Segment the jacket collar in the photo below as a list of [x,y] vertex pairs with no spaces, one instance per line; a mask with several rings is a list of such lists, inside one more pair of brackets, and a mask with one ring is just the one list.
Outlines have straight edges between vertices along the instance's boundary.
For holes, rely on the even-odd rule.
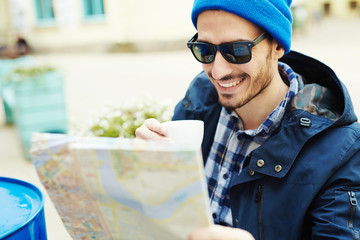
[[357,118],[355,114],[350,96],[346,88],[343,83],[339,80],[337,76],[332,69],[323,63],[315,59],[297,52],[296,51],[292,51],[279,60],[289,65],[294,71],[302,76],[306,81],[306,83],[315,83],[324,86],[334,92],[334,96],[336,96],[336,100],[338,103],[340,116],[334,124],[333,123],[332,127],[345,125],[357,121]]

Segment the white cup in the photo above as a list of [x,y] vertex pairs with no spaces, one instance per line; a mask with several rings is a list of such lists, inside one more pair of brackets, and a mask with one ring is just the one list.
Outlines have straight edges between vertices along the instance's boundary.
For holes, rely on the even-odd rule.
[[167,128],[167,134],[166,136],[173,139],[177,143],[183,145],[191,145],[200,146],[202,142],[203,138],[204,130],[204,122],[200,120],[177,120],[175,121],[171,121],[162,123],[163,126]]

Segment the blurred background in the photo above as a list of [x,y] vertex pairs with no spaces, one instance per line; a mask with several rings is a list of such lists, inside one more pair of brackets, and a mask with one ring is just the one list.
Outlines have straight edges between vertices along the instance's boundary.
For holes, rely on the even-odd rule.
[[[196,32],[190,20],[192,1],[188,0],[135,0],[130,1],[120,0],[0,0],[0,176],[12,177],[31,182],[44,191],[28,154],[31,133],[35,131],[114,136],[130,134],[145,117],[158,117],[164,120],[171,118],[173,107],[184,95],[189,83],[202,68],[186,47],[186,42]],[[351,95],[356,113],[360,115],[360,79],[359,75],[360,37],[360,0],[293,0],[292,11],[294,17],[292,50],[296,50],[316,58],[330,66],[346,85]],[[48,195],[45,210],[49,239],[70,239]],[[144,112],[142,118],[132,119],[136,112]],[[128,131],[119,130],[119,124]]]
[[[160,0],[148,1],[141,0],[135,1],[113,0],[0,0],[0,47],[13,47],[19,35],[25,38],[34,51],[38,53],[53,51],[61,52],[84,51],[119,52],[127,51],[162,50],[182,49],[184,46],[183,42],[189,38],[194,30],[190,20],[192,1],[173,0],[169,1]],[[310,26],[319,22],[325,17],[338,17],[343,18],[360,17],[360,5],[359,0],[293,0],[292,9],[294,20],[294,29],[299,30],[305,30]]]

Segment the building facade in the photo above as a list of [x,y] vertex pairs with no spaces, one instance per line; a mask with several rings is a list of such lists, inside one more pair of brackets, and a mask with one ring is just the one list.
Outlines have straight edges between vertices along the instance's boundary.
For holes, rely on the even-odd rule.
[[[157,49],[166,47],[170,43],[186,41],[195,31],[190,19],[193,0],[130,0],[5,0],[0,0],[0,46],[11,46],[15,41],[17,34],[22,35],[35,50],[58,50],[63,51],[75,49],[98,50],[121,49],[140,50],[157,42]],[[304,21],[308,23],[325,16],[340,17],[344,18],[360,16],[360,0],[293,0],[294,27],[306,25]]]
[[338,18],[345,18],[360,17],[360,0],[293,0],[293,7],[305,7],[308,14],[309,18],[316,17],[314,18],[322,17],[326,17],[326,16]]
[[172,42],[186,39],[192,35],[194,31],[190,18],[192,1],[176,0],[154,0],[150,1],[144,0],[134,0],[130,1],[122,0],[0,0],[0,45],[11,45],[15,40],[17,34],[23,35],[35,50],[63,50],[75,48],[98,49],[106,49],[115,45],[135,45],[140,47],[153,42]]
[[327,16],[348,17],[359,17],[360,15],[360,0],[324,0],[326,1],[322,1],[322,9],[325,15]]

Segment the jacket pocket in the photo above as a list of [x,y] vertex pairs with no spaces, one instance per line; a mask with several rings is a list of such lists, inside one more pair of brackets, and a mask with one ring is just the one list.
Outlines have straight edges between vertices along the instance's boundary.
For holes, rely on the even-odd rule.
[[335,225],[331,227],[324,225],[323,226],[322,232],[325,232],[330,235],[339,237],[339,239],[349,239],[360,240],[360,208],[359,203],[360,192],[355,189],[347,188],[345,189],[335,190],[335,199],[335,204],[331,204],[331,197],[329,194],[327,199],[329,202],[325,205],[325,209],[322,209],[322,216],[319,218],[325,221],[329,221],[328,225]]
[[353,238],[356,239],[360,239],[360,235],[359,231],[355,228],[356,213],[358,206],[357,198],[356,197],[356,193],[353,191],[348,191],[349,203],[349,209],[348,222],[348,226],[351,230],[353,234]]

